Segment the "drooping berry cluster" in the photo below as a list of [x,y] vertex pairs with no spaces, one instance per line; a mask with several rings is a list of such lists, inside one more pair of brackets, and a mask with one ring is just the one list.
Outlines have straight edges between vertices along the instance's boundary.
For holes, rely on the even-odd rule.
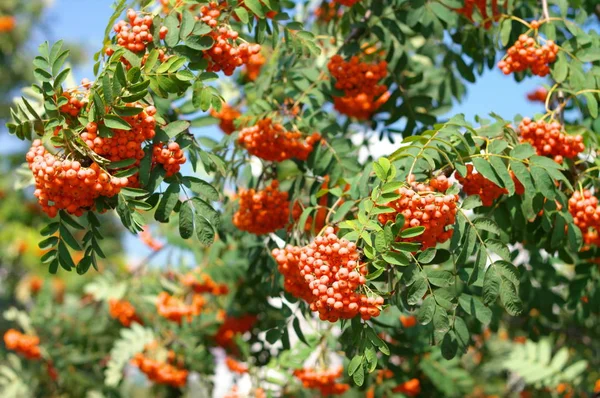
[[395,393],[401,393],[409,397],[415,397],[419,395],[421,391],[420,383],[419,379],[414,378],[407,381],[394,388],[392,391]]
[[132,304],[128,301],[124,300],[111,299],[109,302],[109,313],[111,318],[119,320],[119,321],[123,326],[128,327],[134,322],[138,323],[142,323],[136,313],[135,309]]
[[221,106],[221,110],[217,112],[215,109],[211,109],[210,113],[212,117],[219,119],[219,126],[224,133],[228,135],[232,134],[236,129],[234,122],[237,119],[241,116],[241,113],[235,108],[225,103]]
[[185,163],[186,161],[183,150],[181,150],[179,144],[175,142],[171,142],[167,143],[159,143],[154,145],[153,150],[153,156],[152,161],[153,165],[161,164],[166,172],[165,176],[169,177],[179,172],[181,165]]
[[225,360],[225,363],[227,367],[231,372],[239,374],[243,374],[248,373],[248,366],[242,363],[237,361],[229,356],[227,356]]
[[351,7],[355,4],[359,2],[361,0],[332,0],[335,2],[342,5],[346,6]]
[[191,304],[186,304],[183,300],[170,295],[166,292],[161,292],[157,298],[156,303],[158,314],[174,322],[180,323],[185,316],[189,322],[193,316],[199,315],[205,303],[204,298],[200,295],[193,295]]
[[255,81],[258,77],[262,68],[266,61],[266,58],[259,52],[249,57],[248,62],[246,65],[245,74],[246,78],[250,81]]
[[34,192],[44,212],[51,217],[55,217],[60,209],[80,217],[84,211],[94,207],[94,200],[100,196],[110,197],[116,195],[121,188],[128,185],[128,179],[112,177],[100,168],[96,162],[85,168],[80,162],[67,159],[61,159],[47,151],[40,140],[34,140],[31,147],[26,155],[26,159],[33,174],[36,188]]
[[282,125],[274,122],[270,119],[263,119],[254,126],[245,128],[240,131],[238,142],[247,149],[249,153],[264,160],[279,162],[289,159],[295,158],[299,160],[306,160],[312,151],[314,144],[320,141],[321,137],[319,133],[314,133],[303,140],[303,135],[299,132],[286,131]]
[[323,2],[319,7],[315,9],[314,14],[318,22],[328,23],[332,20],[337,16],[341,16],[341,14],[336,7],[335,2]]
[[19,353],[28,359],[37,359],[41,358],[41,351],[39,345],[39,337],[24,334],[14,329],[10,329],[5,332],[3,339],[7,349],[15,351]]
[[[475,172],[472,164],[467,164],[467,176],[463,177],[458,171],[455,173],[455,177],[461,184],[466,195],[479,195],[483,205],[487,207],[491,206],[496,199],[509,192],[505,188],[500,187],[493,182],[486,178],[481,174]],[[521,196],[524,192],[524,187],[516,177],[512,171],[510,173],[515,186],[515,193]]]
[[562,163],[564,158],[574,158],[585,149],[582,135],[567,135],[562,132],[562,126],[557,122],[547,123],[543,121],[533,121],[529,118],[524,118],[519,125],[519,130],[523,141],[529,142],[536,150],[539,155],[551,157],[558,163]]
[[320,396],[341,395],[350,389],[350,385],[345,383],[339,383],[335,381],[342,376],[343,368],[339,367],[334,369],[325,369],[321,370],[313,369],[298,369],[294,371],[294,375],[300,380],[305,388],[319,390]]
[[[133,52],[139,53],[145,51],[148,44],[153,41],[153,36],[151,32],[153,20],[151,15],[139,16],[135,10],[129,9],[126,14],[128,20],[121,20],[115,24],[113,29],[117,33],[116,37],[118,45],[127,49]],[[169,30],[166,26],[162,26],[159,31],[159,35],[161,39],[164,39]]]
[[144,226],[142,231],[138,234],[143,243],[147,245],[148,247],[154,251],[157,251],[162,249],[164,245],[153,237],[151,234],[150,229],[148,226]]
[[311,310],[319,313],[320,319],[335,322],[339,319],[351,319],[360,314],[362,319],[367,320],[380,314],[380,307],[383,303],[383,297],[369,297],[359,292],[359,288],[366,283],[367,268],[365,264],[359,264],[359,254],[356,244],[345,239],[340,239],[335,235],[332,227],[327,227],[323,236],[318,236],[308,246],[298,247],[289,245],[284,249],[274,249],[272,253],[284,278],[284,288],[292,294],[309,302]]
[[251,330],[256,322],[257,318],[255,315],[248,315],[250,314],[239,317],[227,316],[214,337],[215,341],[220,347],[227,348],[231,348],[237,335],[245,333]]
[[500,18],[501,14],[498,8],[497,0],[492,0],[491,4],[492,8],[492,15],[488,16],[487,9],[487,0],[465,0],[462,8],[456,10],[456,12],[460,14],[465,16],[468,20],[473,21],[473,14],[475,7],[478,9],[479,13],[484,21],[483,24],[484,28],[487,29],[491,26],[492,20],[496,21]]
[[546,88],[542,87],[538,87],[538,88],[528,93],[527,92],[527,97],[528,101],[545,103],[548,94],[548,90]]
[[204,52],[204,57],[208,62],[207,70],[213,72],[223,71],[224,75],[231,76],[236,68],[249,63],[250,57],[260,52],[262,47],[258,44],[238,43],[239,33],[224,25],[220,26],[218,19],[221,14],[221,6],[215,2],[211,2],[206,6],[202,6],[200,19],[214,28],[208,35],[215,41],[211,48]]
[[449,182],[444,175],[430,181],[430,185],[412,182],[410,187],[399,188],[400,198],[385,205],[394,209],[395,213],[385,213],[378,216],[380,223],[384,224],[389,221],[394,222],[398,213],[402,214],[405,219],[403,230],[412,227],[424,226],[425,230],[422,234],[411,238],[399,238],[399,241],[421,243],[421,250],[446,241],[452,236],[453,230],[448,228],[454,225],[457,209],[458,195],[447,195],[440,193],[448,190]]
[[152,359],[147,357],[142,353],[137,353],[131,362],[133,365],[137,367],[147,376],[149,380],[159,384],[163,384],[175,387],[183,387],[187,383],[188,371],[184,369],[180,369],[168,363]]
[[181,283],[195,292],[199,294],[204,293],[208,293],[215,296],[225,295],[228,294],[229,290],[228,286],[225,284],[219,284],[214,281],[209,275],[205,274],[200,275],[200,279],[197,278],[197,276],[191,273],[188,273],[181,278]]
[[598,246],[600,243],[600,208],[598,205],[598,198],[595,197],[590,190],[584,190],[583,192],[576,190],[568,201],[568,208],[571,215],[573,216],[575,225],[579,227],[582,232],[585,244]]
[[372,64],[361,62],[357,56],[353,56],[350,61],[346,61],[339,55],[334,55],[328,63],[328,68],[332,76],[336,79],[335,88],[344,91],[345,96],[341,97],[334,97],[334,106],[340,113],[363,120],[368,118],[382,105],[389,99],[390,95],[386,85],[379,84],[379,81],[387,76],[387,64],[384,60],[376,64]]
[[555,61],[558,53],[558,47],[553,41],[549,40],[542,46],[537,45],[536,40],[522,33],[517,42],[507,50],[507,56],[497,64],[498,66],[506,76],[511,73],[524,71],[530,69],[533,74],[544,77],[550,72],[549,65]]
[[238,229],[258,235],[270,233],[285,227],[289,220],[289,209],[290,205],[287,192],[282,192],[278,190],[279,185],[278,181],[273,180],[271,184],[261,191],[255,191],[254,189],[244,190],[240,190],[239,197],[239,210],[234,214],[233,223]]

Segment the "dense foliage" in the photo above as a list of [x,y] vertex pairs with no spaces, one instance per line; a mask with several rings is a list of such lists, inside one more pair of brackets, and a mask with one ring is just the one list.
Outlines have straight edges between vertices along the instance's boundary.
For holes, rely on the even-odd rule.
[[[215,365],[224,362],[232,375],[248,381],[246,390],[232,389],[228,396],[475,396],[591,396],[600,391],[598,255],[600,211],[596,194],[600,172],[598,160],[600,55],[596,1],[354,0],[310,1],[264,0],[193,1],[118,1],[95,58],[94,78],[70,85],[69,53],[62,41],[42,44],[33,62],[35,85],[12,107],[8,131],[29,144],[18,186],[34,185],[31,194],[14,191],[2,207],[34,197],[40,205],[7,214],[41,233],[38,257],[27,257],[31,233],[1,261],[9,263],[13,306],[3,314],[11,325],[4,335],[7,358],[0,367],[0,390],[5,395],[130,396],[134,394],[208,396],[224,385]],[[486,69],[497,68],[517,82],[534,75],[548,78],[548,85],[529,95],[543,113],[532,115],[483,115],[472,123],[449,111]],[[123,268],[114,237],[114,219],[150,246],[150,256],[138,265]],[[52,273],[86,279],[66,291],[20,269],[21,263],[41,263]],[[202,127],[218,124],[223,133],[217,140],[202,133]],[[385,157],[373,158],[373,146],[395,144]],[[164,258],[164,268],[147,267],[153,256]],[[510,101],[490,94],[490,101]],[[152,384],[140,383],[142,373]]]

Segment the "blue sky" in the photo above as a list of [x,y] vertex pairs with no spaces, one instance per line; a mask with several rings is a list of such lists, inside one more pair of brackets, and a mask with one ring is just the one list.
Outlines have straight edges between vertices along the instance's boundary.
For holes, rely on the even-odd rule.
[[[42,29],[34,35],[30,46],[33,51],[39,44],[46,40],[55,41],[62,38],[69,42],[74,42],[80,44],[90,58],[98,50],[101,45],[106,24],[112,12],[112,0],[54,0],[53,5],[46,11],[45,24],[48,28]],[[531,115],[543,111],[543,107],[540,103],[533,104],[526,100],[525,94],[542,84],[544,80],[539,78],[529,79],[517,84],[512,77],[505,76],[496,69],[492,71],[486,71],[484,76],[479,79],[476,84],[469,86],[467,95],[461,104],[457,104],[452,113],[464,113],[469,121],[476,115],[486,115],[493,111],[508,119],[512,119],[516,114]],[[7,137],[6,133],[0,133],[0,155],[19,148],[20,143],[13,136]],[[129,253],[135,253],[136,258],[144,257],[148,253],[135,237],[131,236],[125,240]],[[92,78],[92,63],[79,67],[75,72],[75,78],[79,81],[85,77]]]

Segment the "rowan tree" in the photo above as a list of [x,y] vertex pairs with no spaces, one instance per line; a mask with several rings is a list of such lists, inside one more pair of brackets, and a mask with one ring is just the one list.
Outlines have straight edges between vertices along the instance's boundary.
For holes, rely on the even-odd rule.
[[[600,174],[597,151],[600,50],[596,1],[347,0],[319,1],[254,0],[196,1],[118,1],[95,57],[94,74],[77,85],[67,85],[69,52],[61,42],[41,44],[35,61],[33,95],[21,97],[12,109],[8,130],[31,146],[25,157],[33,197],[50,220],[40,231],[41,262],[52,274],[77,273],[93,279],[62,303],[52,301],[52,289],[29,282],[28,312],[14,308],[6,313],[14,328],[4,337],[6,348],[13,351],[2,375],[22,392],[126,395],[137,387],[131,372],[145,374],[155,395],[178,396],[200,390],[206,397],[223,382],[215,373],[216,352],[226,352],[229,371],[252,382],[250,391],[233,390],[226,396],[473,396],[592,396],[600,390],[598,349],[600,209],[596,191]],[[447,112],[488,69],[501,71],[507,80],[544,76],[547,85],[529,97],[544,103],[537,115],[481,115],[472,122]],[[107,258],[99,214],[113,214],[130,233],[139,235],[155,254],[169,252],[168,265],[150,270],[145,261],[125,273]],[[373,141],[392,148],[383,158],[371,155]],[[214,138],[201,132],[208,125],[218,125],[224,134]],[[490,103],[512,100],[490,93]]]

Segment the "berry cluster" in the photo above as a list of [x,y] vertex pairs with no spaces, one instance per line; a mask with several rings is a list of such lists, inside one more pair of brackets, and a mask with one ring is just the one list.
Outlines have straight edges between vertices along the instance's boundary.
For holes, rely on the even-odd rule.
[[225,348],[229,348],[233,345],[235,336],[241,334],[245,333],[251,330],[256,322],[257,318],[255,315],[246,315],[239,317],[233,317],[228,315],[219,328],[214,338],[218,346]]
[[15,30],[14,29],[16,25],[16,18],[13,16],[6,15],[4,16],[0,16],[0,33],[11,32],[9,31]]
[[174,387],[183,387],[186,383],[188,375],[188,371],[184,369],[179,369],[169,363],[158,361],[147,357],[141,353],[136,354],[131,363],[139,368],[148,378],[150,380],[156,383],[168,385]]
[[575,225],[579,227],[582,232],[585,244],[598,246],[600,243],[600,237],[599,233],[600,229],[600,208],[598,205],[598,199],[589,190],[575,191],[568,202],[568,209],[571,215],[573,216]]
[[26,335],[14,329],[8,329],[3,336],[6,349],[15,351],[21,354],[28,359],[37,359],[41,358],[41,352],[39,346],[39,338],[36,336],[32,336]]
[[538,87],[538,88],[531,92],[527,93],[527,97],[528,101],[545,103],[548,94],[548,90],[543,87]]
[[58,110],[62,113],[67,114],[73,117],[77,117],[82,109],[88,101],[87,94],[81,91],[75,90],[69,90],[62,93],[62,96],[66,98],[69,101],[64,105],[62,105]]
[[139,233],[139,236],[143,243],[147,245],[148,247],[154,251],[157,251],[162,249],[164,245],[156,239],[155,240],[151,234],[150,229],[148,226],[144,226],[142,232]]
[[446,229],[454,225],[457,209],[458,195],[445,195],[441,193],[448,189],[449,183],[444,175],[430,181],[430,185],[412,182],[411,187],[403,187],[399,189],[400,198],[386,205],[394,209],[395,213],[385,213],[378,216],[380,223],[384,224],[389,221],[394,222],[398,213],[402,214],[405,219],[403,229],[420,226],[425,227],[425,231],[420,235],[410,238],[399,238],[400,241],[421,243],[421,249],[425,249],[447,241],[452,235],[454,229]]
[[285,227],[289,220],[289,209],[290,205],[287,192],[282,192],[278,190],[279,185],[278,181],[273,180],[270,186],[261,191],[255,191],[254,189],[244,190],[240,190],[239,197],[239,208],[233,217],[233,223],[238,229],[258,235],[270,233]]
[[202,274],[200,277],[200,281],[193,273],[188,273],[181,278],[181,283],[195,292],[199,294],[204,293],[208,293],[215,296],[225,295],[228,294],[229,290],[228,286],[225,284],[217,284],[208,274]]
[[243,374],[248,373],[248,366],[242,363],[237,361],[231,357],[227,356],[225,360],[225,363],[227,367],[231,372],[239,374]]
[[[153,41],[153,36],[151,32],[153,20],[151,15],[147,15],[143,17],[139,16],[135,10],[129,9],[126,14],[129,21],[123,20],[116,23],[113,28],[116,33],[117,44],[133,52],[139,53],[145,51],[148,44]],[[160,40],[164,39],[169,30],[166,26],[162,26],[159,31]]]
[[406,316],[407,315],[401,315],[399,319],[404,329],[405,328],[411,328],[417,325],[417,320],[415,316],[414,315],[410,315]]
[[171,142],[169,143],[159,143],[154,145],[153,150],[153,156],[152,161],[153,165],[161,164],[166,172],[165,176],[169,177],[179,172],[181,165],[185,163],[186,159],[183,152],[180,148],[179,144],[175,142]]
[[211,48],[204,52],[204,57],[208,62],[207,71],[216,72],[222,71],[226,76],[231,76],[236,68],[249,63],[250,57],[261,52],[261,46],[257,44],[253,44],[243,43],[238,45],[237,41],[239,37],[239,33],[226,26],[222,26],[218,27],[218,19],[221,14],[220,6],[216,2],[212,2],[207,6],[202,6],[200,19],[215,29],[207,35],[214,39],[214,44]]
[[241,113],[235,108],[225,103],[224,103],[221,108],[218,112],[213,109],[211,109],[210,113],[212,117],[219,119],[219,127],[225,134],[229,135],[233,133],[236,129],[234,122],[241,116]]
[[420,382],[418,379],[414,378],[407,381],[396,387],[392,391],[395,393],[401,393],[409,397],[414,397],[421,393]]
[[298,369],[294,371],[294,375],[300,380],[305,388],[319,390],[320,396],[341,395],[350,389],[350,384],[336,382],[336,380],[342,376],[343,368],[339,367],[340,368],[322,370],[310,369]]
[[250,81],[255,81],[258,77],[262,68],[266,61],[265,57],[259,52],[254,54],[248,59],[248,63],[246,65],[245,74],[246,78]]
[[500,18],[501,14],[498,8],[497,0],[492,0],[492,15],[488,17],[487,10],[487,0],[465,0],[462,8],[456,10],[456,12],[466,17],[468,20],[473,21],[473,11],[476,6],[480,14],[484,21],[483,25],[486,30],[492,25],[492,20],[496,21]]
[[553,41],[549,40],[542,46],[537,45],[535,39],[522,33],[516,43],[508,49],[506,57],[498,63],[498,66],[506,76],[511,73],[524,71],[529,68],[534,75],[544,77],[550,72],[549,65],[555,61],[558,51],[558,47]]
[[121,188],[128,185],[128,179],[112,177],[95,163],[85,168],[80,162],[67,159],[62,160],[47,151],[40,140],[36,139],[26,155],[26,159],[33,174],[36,188],[34,192],[44,212],[51,217],[55,217],[61,209],[80,217],[85,210],[93,208],[95,199],[101,196],[111,197],[117,194]]
[[334,106],[341,113],[359,119],[367,119],[382,105],[388,100],[391,94],[387,90],[387,86],[378,83],[379,81],[387,76],[387,64],[384,60],[376,64],[370,64],[360,61],[357,56],[353,56],[349,61],[345,61],[340,55],[334,55],[328,63],[328,68],[332,76],[336,79],[335,88],[344,91],[345,97],[334,97]]
[[123,326],[128,327],[133,323],[131,322],[142,323],[136,313],[135,309],[131,303],[125,300],[110,299],[109,304],[109,313],[111,318],[119,320],[119,321]]
[[[139,161],[144,157],[144,152],[141,145],[147,140],[151,140],[155,135],[156,122],[155,118],[156,110],[155,106],[147,106],[137,115],[122,117],[131,126],[130,130],[111,129],[112,137],[100,137],[98,133],[99,127],[97,123],[91,122],[85,126],[85,131],[81,135],[82,140],[95,152],[114,163],[123,160],[133,158],[137,159],[133,166],[139,165]],[[130,177],[130,181],[134,186],[137,180],[137,176]],[[137,103],[128,103],[126,107],[139,107]]]
[[279,162],[293,158],[303,161],[307,159],[313,149],[314,144],[320,141],[321,137],[319,133],[314,133],[303,140],[302,133],[288,131],[280,124],[271,122],[273,121],[267,118],[260,121],[254,126],[245,128],[240,131],[238,142],[247,149],[250,154],[258,157],[264,160]]
[[199,315],[205,303],[205,301],[201,295],[193,295],[191,304],[186,304],[180,299],[172,296],[165,292],[161,292],[157,298],[156,303],[158,314],[174,322],[180,323],[185,316],[189,322],[193,316]]
[[284,288],[292,294],[309,302],[311,310],[319,313],[320,319],[335,322],[339,319],[351,319],[360,314],[362,319],[367,320],[380,314],[380,307],[383,303],[383,297],[368,297],[357,290],[366,283],[367,268],[365,264],[359,264],[359,254],[356,244],[345,239],[340,239],[335,235],[332,227],[326,227],[323,236],[318,236],[306,247],[296,247],[288,245],[285,249],[274,249],[272,253],[284,278]]
[[355,4],[359,2],[361,0],[332,0],[336,3],[346,6],[351,7]]
[[539,155],[551,157],[558,163],[562,163],[565,158],[574,158],[585,149],[583,142],[583,137],[580,135],[567,135],[561,132],[562,126],[557,122],[547,123],[543,121],[533,121],[529,118],[524,118],[519,125],[519,129],[522,139],[530,143],[536,150]]
[[[491,206],[496,199],[509,192],[505,189],[498,186],[493,182],[486,178],[482,174],[474,172],[473,164],[467,164],[467,176],[463,177],[460,173],[456,172],[454,177],[462,184],[465,195],[479,195],[483,205],[487,207]],[[524,192],[524,187],[516,177],[512,171],[510,173],[515,186],[515,193],[521,196]]]
[[315,9],[314,13],[316,18],[318,22],[328,23],[332,20],[337,16],[341,16],[340,11],[339,13],[334,2],[323,2],[319,7]]

